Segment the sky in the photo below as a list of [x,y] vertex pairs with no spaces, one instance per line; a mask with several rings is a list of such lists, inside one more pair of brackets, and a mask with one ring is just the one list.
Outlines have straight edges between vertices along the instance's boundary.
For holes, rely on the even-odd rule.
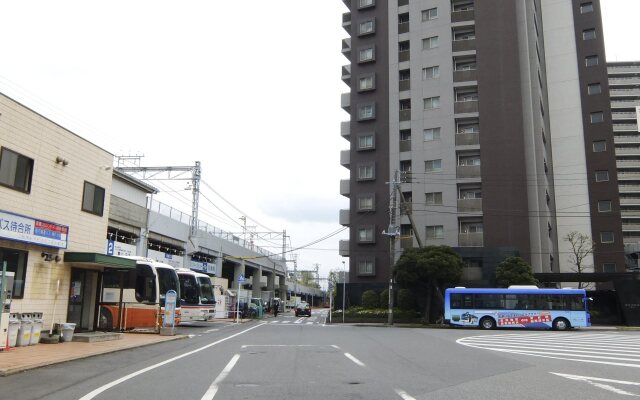
[[[229,232],[243,232],[241,217],[246,215],[248,229],[260,232],[286,232],[294,249],[331,235],[328,239],[296,251],[298,269],[312,269],[319,263],[320,275],[325,278],[330,270],[341,270],[346,259],[338,256],[338,241],[349,237],[338,223],[339,210],[349,208],[348,200],[339,194],[339,179],[349,179],[348,170],[340,166],[339,153],[350,146],[340,135],[340,122],[350,118],[340,107],[340,94],[350,90],[340,79],[341,67],[349,62],[341,55],[341,40],[348,35],[341,27],[342,13],[348,11],[341,0],[259,0],[225,1],[112,0],[108,2],[79,0],[0,0],[0,91],[116,155],[142,155],[142,166],[182,166],[202,163],[200,219]],[[601,0],[608,61],[640,60],[640,48],[630,35],[640,13],[639,0]],[[156,197],[177,209],[190,212],[190,193],[183,182],[152,182],[163,192]],[[282,238],[260,244],[278,253]]]

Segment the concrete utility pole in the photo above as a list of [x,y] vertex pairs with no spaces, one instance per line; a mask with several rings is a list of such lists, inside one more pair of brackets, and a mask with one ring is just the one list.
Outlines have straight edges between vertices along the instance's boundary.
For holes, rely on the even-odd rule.
[[395,262],[395,255],[396,239],[399,234],[399,229],[396,222],[396,217],[397,199],[396,195],[397,191],[395,187],[399,187],[399,172],[396,170],[394,174],[393,181],[389,182],[390,188],[390,203],[389,210],[390,222],[387,231],[383,231],[382,234],[388,236],[390,240],[389,249],[390,256],[389,273],[389,285],[388,324],[393,326],[393,302],[394,298],[393,287],[393,269]]

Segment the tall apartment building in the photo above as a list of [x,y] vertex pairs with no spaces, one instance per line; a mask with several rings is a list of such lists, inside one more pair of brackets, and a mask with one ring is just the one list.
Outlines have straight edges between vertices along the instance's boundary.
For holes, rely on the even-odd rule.
[[599,1],[561,0],[343,0],[350,11],[343,14],[343,26],[350,36],[342,42],[342,52],[350,62],[342,68],[342,79],[352,90],[342,95],[342,106],[352,117],[341,125],[341,133],[351,147],[341,152],[341,164],[350,170],[350,179],[341,181],[340,192],[350,199],[350,209],[340,211],[340,223],[350,226],[350,238],[340,243],[340,254],[350,258],[350,282],[387,282],[389,277],[390,253],[389,239],[381,233],[388,229],[390,218],[390,186],[397,171],[401,172],[401,188],[418,231],[414,233],[407,215],[398,215],[400,238],[393,252],[396,260],[403,248],[417,247],[416,234],[428,245],[452,245],[465,259],[464,280],[489,283],[498,262],[508,256],[519,255],[531,264],[536,272],[573,272],[569,261],[570,245],[563,237],[575,230],[592,237],[596,245],[592,259],[587,261],[595,271],[625,270],[610,112],[606,66]]
[[614,138],[617,163],[623,238],[626,252],[629,257],[628,262],[628,267],[638,269],[638,257],[640,253],[640,130],[638,122],[640,118],[640,62],[635,62],[612,62],[607,64],[610,91]]

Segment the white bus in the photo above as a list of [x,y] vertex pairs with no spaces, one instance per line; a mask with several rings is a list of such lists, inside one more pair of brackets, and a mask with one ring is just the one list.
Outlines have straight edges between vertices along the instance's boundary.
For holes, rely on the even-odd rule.
[[180,284],[181,312],[181,322],[200,321],[209,321],[214,319],[216,302],[213,285],[209,276],[189,269],[179,268],[177,272]]

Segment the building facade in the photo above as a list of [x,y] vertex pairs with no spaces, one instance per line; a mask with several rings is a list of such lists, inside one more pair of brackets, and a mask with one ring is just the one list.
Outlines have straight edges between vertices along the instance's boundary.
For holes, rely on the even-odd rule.
[[[403,248],[417,247],[416,234],[427,245],[447,245],[455,248],[465,260],[464,281],[490,283],[497,263],[509,255],[519,255],[532,265],[534,272],[572,272],[567,234],[574,231],[589,235],[596,242],[592,258],[586,262],[596,271],[624,269],[620,220],[614,216],[619,209],[614,151],[594,151],[601,141],[612,142],[603,35],[598,1],[537,0],[533,1],[461,0],[344,0],[350,11],[343,14],[343,26],[350,36],[343,41],[343,53],[350,63],[343,67],[342,78],[351,91],[342,95],[342,106],[350,115],[350,120],[342,123],[341,134],[350,144],[341,154],[341,164],[350,170],[350,178],[341,182],[341,194],[350,198],[350,210],[341,210],[339,222],[350,227],[349,241],[341,243],[340,254],[350,257],[350,282],[387,282],[392,250],[396,261]],[[389,182],[397,182],[407,205],[399,213],[392,200]],[[397,248],[390,250],[388,237],[381,233],[398,230]],[[395,226],[390,226],[390,212],[398,213]],[[413,230],[408,214],[414,218],[417,233]],[[600,94],[590,93],[597,83]]]

